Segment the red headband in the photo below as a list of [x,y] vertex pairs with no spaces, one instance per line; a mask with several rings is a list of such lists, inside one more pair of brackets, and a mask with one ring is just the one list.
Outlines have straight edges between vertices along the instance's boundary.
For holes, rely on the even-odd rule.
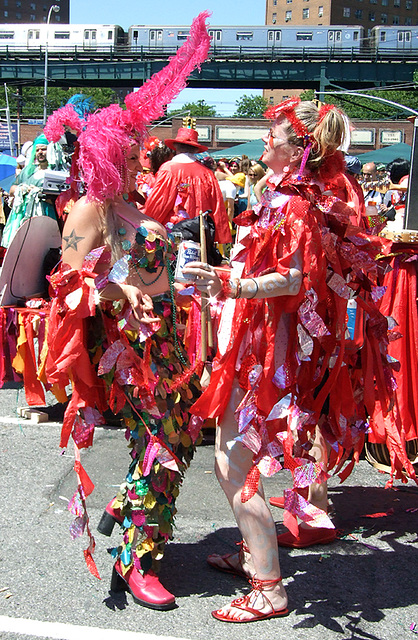
[[267,118],[272,119],[276,119],[281,115],[285,116],[290,123],[297,136],[299,137],[310,136],[306,126],[297,116],[295,112],[295,108],[302,100],[298,97],[292,97],[275,106],[269,107],[264,115]]

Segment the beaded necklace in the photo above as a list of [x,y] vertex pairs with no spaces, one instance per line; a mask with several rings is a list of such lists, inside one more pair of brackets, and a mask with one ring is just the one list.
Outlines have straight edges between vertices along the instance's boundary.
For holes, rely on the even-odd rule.
[[[126,253],[140,280],[145,286],[149,286],[155,283],[161,276],[164,270],[167,269],[169,285],[169,290],[172,309],[173,336],[174,340],[174,349],[177,357],[186,368],[188,364],[183,355],[179,344],[177,328],[177,310],[175,302],[174,287],[174,275],[171,268],[169,256],[165,255],[165,260],[155,278],[149,282],[145,282],[137,266],[140,263],[129,253],[132,248],[131,240],[125,239],[121,241],[121,246]],[[133,226],[137,233],[136,238],[138,241],[138,235],[140,242],[144,241],[146,237],[141,232],[141,228],[138,229],[132,222],[119,213],[118,216]],[[122,239],[127,233],[125,228],[122,225],[118,230],[118,234]],[[144,228],[148,235],[148,230],[144,227]]]

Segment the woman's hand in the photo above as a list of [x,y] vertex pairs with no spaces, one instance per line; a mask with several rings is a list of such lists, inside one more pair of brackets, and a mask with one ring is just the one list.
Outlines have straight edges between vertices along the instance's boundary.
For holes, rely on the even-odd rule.
[[132,285],[120,284],[120,288],[128,301],[132,309],[132,317],[130,321],[131,326],[133,320],[139,323],[151,324],[160,320],[152,315],[153,311],[153,303],[150,296],[142,293],[140,289]]
[[195,261],[187,264],[183,269],[183,273],[193,275],[196,279],[192,282],[200,292],[209,296],[207,297],[216,297],[222,289],[222,282],[213,267],[207,263]]

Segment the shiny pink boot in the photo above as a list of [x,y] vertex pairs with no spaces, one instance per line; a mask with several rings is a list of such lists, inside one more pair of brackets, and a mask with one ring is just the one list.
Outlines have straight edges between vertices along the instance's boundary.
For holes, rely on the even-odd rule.
[[112,533],[115,524],[117,523],[121,524],[124,519],[121,514],[120,509],[115,509],[111,506],[114,500],[114,497],[107,505],[99,523],[97,529],[100,533],[106,536],[110,536]]
[[174,595],[164,588],[157,576],[152,570],[143,575],[133,566],[123,577],[119,558],[114,565],[111,586],[111,591],[117,591],[126,590],[130,592],[135,602],[139,605],[158,610],[168,610],[176,607]]

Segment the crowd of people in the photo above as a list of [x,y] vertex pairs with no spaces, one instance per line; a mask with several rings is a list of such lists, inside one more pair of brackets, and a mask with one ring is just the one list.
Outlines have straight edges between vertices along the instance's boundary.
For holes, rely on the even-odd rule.
[[[94,542],[86,502],[93,485],[80,461],[79,450],[92,445],[94,426],[103,423],[106,410],[118,414],[125,425],[130,455],[129,469],[115,497],[106,505],[98,530],[109,536],[115,524],[121,527],[121,541],[113,551],[112,590],[127,589],[138,604],[162,611],[175,607],[175,598],[157,577],[166,542],[172,538],[177,496],[206,419],[216,419],[216,475],[234,514],[241,536],[239,553],[222,556],[213,554],[207,559],[212,568],[248,579],[252,590],[212,613],[220,621],[242,623],[287,615],[289,610],[279,562],[278,546],[302,547],[335,541],[335,531],[328,515],[327,480],[333,468],[347,476],[363,449],[368,422],[380,418],[391,437],[392,476],[417,478],[408,460],[395,391],[396,361],[388,356],[391,325],[385,304],[381,303],[391,243],[377,234],[387,223],[402,225],[409,164],[396,160],[384,168],[344,155],[340,149],[346,130],[346,117],[336,106],[291,98],[265,112],[270,123],[261,160],[238,158],[214,162],[192,127],[181,127],[172,139],[145,138],[147,119],[142,110],[148,92],[127,95],[125,111],[115,104],[80,119],[68,105],[51,116],[44,131],[33,143],[30,160],[19,174],[10,195],[14,200],[3,235],[3,247],[9,246],[19,226],[32,215],[58,216],[53,204],[38,198],[45,168],[60,168],[59,138],[66,129],[77,137],[70,174],[71,188],[58,198],[62,236],[62,260],[49,277],[52,295],[46,365],[47,383],[62,391],[71,383],[72,393],[63,421],[61,447],[66,447],[71,435],[75,444],[78,488],[69,507],[75,517],[71,535],[88,534],[89,545],[84,554],[90,570],[97,575],[93,556]],[[213,241],[220,250],[222,264],[214,264],[202,253],[187,263],[176,281],[179,225],[208,212],[215,226]],[[292,471],[293,485],[271,504],[284,508],[289,533],[277,537],[274,519],[263,493],[262,476],[271,477],[284,466]],[[203,313],[208,304],[216,321],[210,380],[202,389],[203,362],[194,352],[205,338],[195,312]],[[202,13],[198,40],[209,46]]]

